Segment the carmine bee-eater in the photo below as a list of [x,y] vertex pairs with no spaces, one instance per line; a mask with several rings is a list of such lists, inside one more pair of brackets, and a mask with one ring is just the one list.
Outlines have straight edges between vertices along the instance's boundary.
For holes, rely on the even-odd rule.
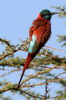
[[44,10],[42,10],[38,16],[38,18],[33,21],[32,25],[29,30],[30,45],[29,48],[28,53],[25,64],[24,65],[22,74],[18,84],[18,88],[20,85],[20,83],[22,79],[26,69],[27,69],[30,63],[37,54],[39,51],[46,43],[50,37],[51,35],[51,23],[50,22],[52,15],[57,14],[59,13],[57,12],[53,12],[53,13],[46,9]]

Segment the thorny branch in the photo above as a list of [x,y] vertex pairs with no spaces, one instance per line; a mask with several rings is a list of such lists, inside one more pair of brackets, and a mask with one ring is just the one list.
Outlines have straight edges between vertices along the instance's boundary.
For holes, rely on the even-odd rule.
[[[16,88],[17,85],[16,84],[12,85],[10,84],[8,84],[1,89],[0,90],[0,94],[7,91],[11,91],[16,90],[14,91],[19,91],[23,94],[24,93],[28,95],[36,98],[41,98],[39,99],[44,98],[44,96],[40,97],[38,96],[32,95],[29,93],[25,91],[21,90],[21,88],[16,89],[18,88]],[[47,83],[42,82],[44,83],[40,83],[32,85],[23,85],[21,86],[22,88],[25,87],[23,88],[28,87],[32,87],[36,86],[45,85],[52,82],[57,82],[66,78],[66,77],[63,77],[58,79],[53,80],[55,79],[47,81]]]
[[[10,44],[10,42],[6,40],[0,38],[0,42],[5,43],[11,50],[8,52],[4,53],[1,55],[0,56],[0,60],[3,60],[1,59],[8,57],[6,56],[12,55],[16,52],[20,50],[23,51],[27,51],[27,48],[26,43],[24,43],[21,45],[16,49],[14,48],[15,46]],[[46,48],[50,48],[54,50],[55,50],[66,53],[66,51],[54,48],[50,46],[47,46],[45,45]],[[22,47],[26,46],[25,47],[25,48]],[[29,43],[28,41],[27,44]],[[26,39],[26,41],[27,41],[27,40]]]
[[24,93],[28,95],[29,96],[33,97],[34,99],[37,98],[42,99],[42,97],[38,96],[32,95],[29,93],[20,89],[18,89],[16,90],[21,92],[19,93]]
[[[46,83],[37,83],[39,84],[27,85],[23,85],[20,87],[27,87],[25,88],[29,87],[33,87],[42,85],[46,85]],[[49,81],[47,81],[48,84],[52,82],[57,82],[62,80],[66,78],[66,77],[61,77],[63,78],[55,79],[56,80],[53,79]]]
[[2,42],[6,44],[8,46],[13,50],[12,45],[9,43],[10,42],[4,39],[0,38],[0,42]]
[[[48,80],[47,81],[47,78],[45,83],[41,83],[30,85],[22,85],[26,82],[29,82],[27,81],[38,76],[39,75],[50,72],[50,70],[55,69],[66,69],[66,67],[60,66],[59,68],[54,66],[55,67],[48,67],[44,66],[44,68],[48,68],[48,70],[44,70],[40,72],[38,72],[34,75],[30,76],[21,83],[22,86],[20,87],[24,88],[37,86],[44,85],[46,85],[45,92],[46,90],[45,99],[47,97],[47,93],[48,89],[47,91],[47,85],[52,82],[57,82],[62,80],[66,78],[66,77],[64,77],[56,79]],[[2,59],[5,58],[9,56],[14,54],[16,52],[20,50],[23,51],[27,51],[27,48],[26,43],[24,43],[18,47],[16,49],[16,46],[10,44],[10,42],[0,38],[0,42],[2,42],[6,44],[10,49],[10,50],[11,51],[5,52],[4,53],[0,55],[0,60],[4,60]],[[14,89],[12,90],[16,90],[16,87],[14,88],[15,87],[11,88],[5,87],[7,88],[0,89],[0,93],[2,93],[6,91],[8,91]],[[21,92],[22,92],[30,96],[37,97],[35,98],[40,98],[41,100],[41,97],[34,96],[29,93],[25,91],[23,91],[19,89],[17,90]],[[54,50],[55,50],[66,53],[66,51],[54,48],[50,46],[45,46],[46,48],[50,48]],[[8,73],[1,75],[0,77],[2,77],[13,72],[14,72],[18,70],[21,70],[19,69],[15,69],[17,70],[13,70]],[[50,57],[55,58],[56,56],[51,56],[50,54]],[[61,75],[61,74],[65,74],[63,73],[62,73],[57,76],[57,77]],[[64,58],[60,58],[61,60]],[[45,54],[44,52],[43,55]],[[25,49],[24,47],[25,45]],[[65,64],[64,66],[66,66]],[[42,53],[41,52],[41,54],[42,54]],[[57,57],[57,58],[58,58],[59,57]],[[42,67],[43,67],[43,66],[42,65]],[[15,86],[16,86],[16,85],[15,84]]]
[[36,98],[43,99],[39,96],[37,96],[33,95],[27,91],[19,89],[20,88],[17,89],[14,84],[12,87],[12,84],[10,88],[10,85],[11,84],[8,85],[2,89],[0,89],[0,94],[7,91],[14,91],[12,92],[16,91],[15,92],[19,91],[21,95],[22,94],[25,94],[34,98]]
[[[50,72],[51,69],[52,71],[52,68],[51,68],[44,70],[40,72],[38,72],[34,75],[29,76],[28,78],[24,80],[21,84],[23,87],[23,84],[29,80],[38,76],[39,75]],[[54,68],[53,67],[53,69],[54,69]]]

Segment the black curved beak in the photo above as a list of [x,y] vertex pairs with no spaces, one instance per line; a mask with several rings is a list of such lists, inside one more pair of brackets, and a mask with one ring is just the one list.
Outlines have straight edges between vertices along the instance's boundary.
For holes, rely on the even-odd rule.
[[51,14],[53,15],[58,14],[60,14],[60,12],[52,12]]

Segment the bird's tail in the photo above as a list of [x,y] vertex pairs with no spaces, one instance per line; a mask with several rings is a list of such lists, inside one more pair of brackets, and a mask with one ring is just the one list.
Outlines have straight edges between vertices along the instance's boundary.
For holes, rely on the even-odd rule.
[[36,53],[29,53],[27,57],[26,61],[24,65],[21,77],[18,84],[18,88],[20,85],[20,83],[22,79],[26,69],[27,69],[30,63],[36,55]]
[[34,53],[29,53],[27,57],[26,61],[24,65],[24,70],[23,68],[24,72],[28,67],[31,61],[32,61],[36,54]]

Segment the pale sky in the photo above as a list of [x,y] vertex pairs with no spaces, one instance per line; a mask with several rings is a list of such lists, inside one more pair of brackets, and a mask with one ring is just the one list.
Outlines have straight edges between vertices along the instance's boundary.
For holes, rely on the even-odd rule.
[[[56,11],[53,7],[52,9],[51,6],[62,6],[66,4],[66,1],[64,0],[0,0],[0,38],[4,38],[8,40],[12,40],[11,41],[12,44],[16,44],[20,43],[19,38],[22,38],[20,39],[25,40],[28,36],[29,38],[28,31],[34,19],[36,19],[39,12],[44,9],[48,9],[53,12]],[[52,34],[50,39],[46,45],[51,46],[58,49],[65,50],[65,48],[61,48],[60,46],[62,46],[55,40],[57,40],[57,36],[55,35],[65,35],[66,33],[65,34],[66,30],[66,26],[64,24],[66,21],[66,19],[64,18],[60,19],[62,18],[60,18],[56,15],[52,17],[51,22]],[[60,52],[56,51],[55,53],[60,56],[66,55],[63,52],[63,54]],[[16,95],[13,96],[13,100],[18,100],[19,96],[18,98],[18,93],[16,97]],[[28,55],[24,53],[24,55],[22,55],[22,57],[26,56]],[[19,54],[16,54],[21,56],[21,52],[23,54],[21,51]],[[12,78],[8,79],[9,81],[13,78],[11,77]],[[20,100],[22,100],[22,96],[21,98],[20,96]],[[26,100],[25,97],[23,100]],[[7,95],[7,93],[4,94]],[[1,49],[3,49],[2,47]]]

